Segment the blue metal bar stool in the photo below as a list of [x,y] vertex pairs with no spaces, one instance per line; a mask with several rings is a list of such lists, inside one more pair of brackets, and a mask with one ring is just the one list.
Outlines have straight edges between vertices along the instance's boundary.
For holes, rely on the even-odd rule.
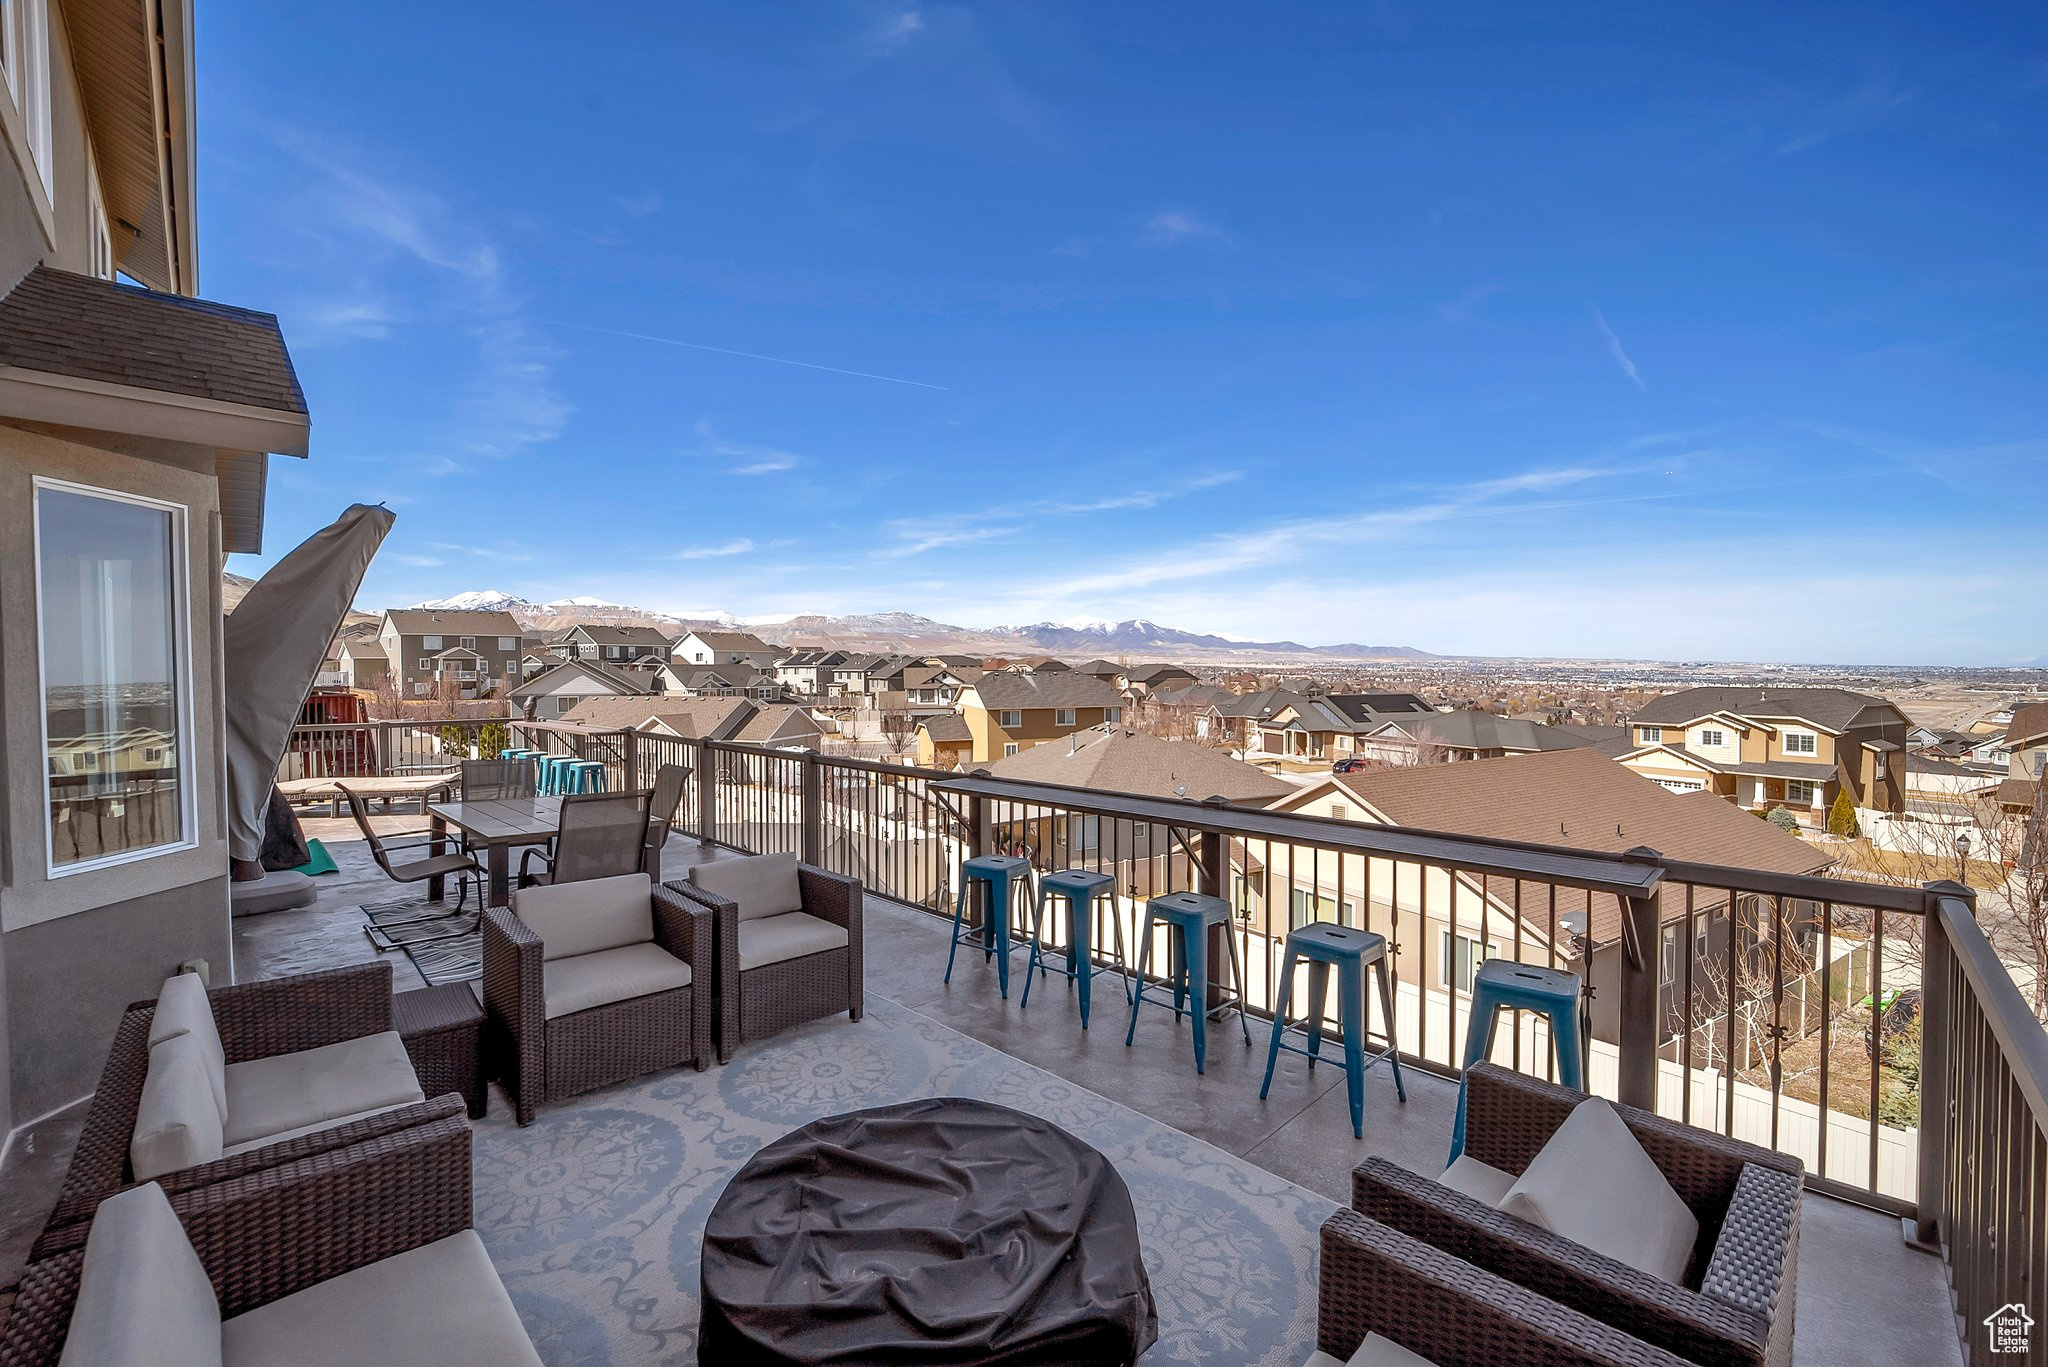
[[566,765],[564,793],[601,793],[607,790],[606,766],[601,760],[575,760]]
[[[1168,1004],[1161,996],[1148,997],[1144,974],[1151,960],[1154,922],[1164,922],[1168,930],[1171,980],[1174,990],[1172,1003],[1177,1022],[1184,1008],[1190,1016],[1198,1075],[1205,1071],[1208,1016],[1236,1005],[1246,1045],[1252,1043],[1244,1012],[1245,978],[1235,939],[1229,932],[1231,913],[1228,903],[1217,897],[1187,891],[1150,898],[1140,939],[1142,944],[1126,1042],[1128,1048],[1133,1042],[1140,1004],[1149,999],[1159,1006]],[[1213,1008],[1206,1007],[1209,982],[1208,928],[1222,924],[1236,993]]]
[[[957,950],[962,943],[983,949],[985,963],[990,955],[996,956],[1001,997],[1007,1001],[1009,981],[1009,958],[1012,947],[1010,913],[1012,884],[1020,879],[1028,882],[1032,868],[1028,860],[1017,856],[986,855],[966,860],[955,909],[947,969],[943,981],[949,983]],[[978,886],[983,890],[985,913],[979,925],[962,928],[970,892]]]
[[[1395,1037],[1394,1001],[1388,969],[1385,937],[1379,934],[1321,921],[1298,927],[1287,935],[1265,1075],[1259,1099],[1266,1100],[1281,1049],[1307,1056],[1312,1070],[1320,1055],[1329,967],[1336,965],[1339,974],[1338,1011],[1354,1136],[1362,1139],[1364,1073],[1383,1060],[1390,1062],[1399,1100],[1406,1103]],[[1306,959],[1308,968],[1307,1048],[1283,1041],[1298,960]],[[1368,1031],[1363,971],[1368,964],[1374,969],[1386,1025],[1387,1046],[1366,1056],[1365,1041]]]
[[567,785],[570,767],[578,762],[577,756],[549,754],[542,761],[542,791],[549,795],[565,795],[571,791]]
[[[1585,1046],[1580,1021],[1582,980],[1575,974],[1497,958],[1485,961],[1475,974],[1463,1067],[1467,1068],[1490,1056],[1500,1009],[1526,1009],[1547,1017],[1561,1085],[1585,1093]],[[1450,1159],[1455,1162],[1464,1150],[1466,1114],[1465,1085],[1462,1080]]]
[[[1027,1009],[1034,971],[1044,972],[1042,961],[1046,923],[1046,900],[1049,895],[1066,898],[1069,930],[1065,973],[1070,981],[1078,980],[1078,1004],[1083,1031],[1088,1027],[1093,976],[1112,971],[1123,977],[1127,1003],[1129,988],[1120,916],[1116,913],[1114,898],[1115,879],[1111,875],[1077,869],[1068,869],[1045,874],[1039,880],[1031,947],[1021,1007]],[[1115,936],[1115,967],[1093,963],[1091,955],[1092,926],[1097,895],[1108,899]]]

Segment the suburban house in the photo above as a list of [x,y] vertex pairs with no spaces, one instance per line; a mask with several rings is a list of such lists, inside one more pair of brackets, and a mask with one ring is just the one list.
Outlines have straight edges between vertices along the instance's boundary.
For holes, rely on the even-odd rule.
[[984,671],[974,667],[955,667],[927,664],[912,664],[903,669],[901,686],[911,706],[952,708],[957,702],[962,689],[982,676]]
[[1292,693],[1276,699],[1264,715],[1248,718],[1246,758],[1282,768],[1319,767],[1334,760],[1352,756],[1355,738],[1366,724],[1355,720],[1324,697]]
[[511,687],[506,698],[530,720],[547,721],[563,719],[585,701],[597,698],[643,698],[658,695],[655,676],[643,670],[607,668],[584,660],[566,660]]
[[924,717],[918,721],[915,728],[916,764],[920,767],[952,770],[965,768],[973,759],[974,736],[965,719],[959,713],[946,712]]
[[772,668],[784,652],[748,632],[725,630],[702,629],[688,631],[671,643],[668,653],[678,664],[704,666],[742,665],[761,668]]
[[1095,658],[1073,666],[1073,671],[1108,682],[1119,685],[1124,673],[1125,666],[1100,658]]
[[623,626],[599,624],[577,624],[557,634],[551,648],[563,658],[585,660],[607,665],[618,665],[649,658],[665,659],[669,654],[669,640],[665,634],[650,626]]
[[523,678],[523,649],[520,625],[507,611],[468,611],[416,608],[387,610],[383,616],[377,638],[387,656],[390,677],[403,698],[473,698],[502,693]]
[[783,654],[775,663],[778,682],[793,693],[803,696],[822,696],[828,691],[832,670],[848,658],[847,652],[812,648],[795,650]]
[[1856,808],[1896,814],[1905,811],[1904,751],[1910,722],[1898,708],[1880,698],[1844,689],[1712,686],[1684,690],[1652,700],[1632,719],[1632,747],[1618,757],[1622,764],[1676,792],[1707,791],[1754,811],[1784,806],[1822,824],[1838,793],[1846,791]]
[[663,705],[636,729],[681,738],[698,738],[783,748],[799,747],[816,749],[828,731],[807,709],[792,703],[760,703],[744,698],[706,699],[693,703]]
[[773,669],[742,663],[713,666],[675,663],[672,659],[669,668],[676,682],[670,691],[685,696],[741,696],[764,700],[778,699],[785,693]]
[[380,641],[373,634],[342,638],[335,653],[336,667],[342,686],[373,691],[383,685],[389,677],[389,659]]
[[993,777],[1163,798],[1183,798],[1200,801],[1219,796],[1232,806],[1263,807],[1298,790],[1296,786],[1206,746],[1140,734],[1122,725],[1108,724],[1068,734],[1064,743],[1041,744],[986,765]]
[[2016,811],[2031,811],[2048,781],[2048,702],[2015,709],[2002,739],[2010,753],[2008,775],[1998,789],[1999,802]]
[[988,673],[960,690],[958,709],[972,736],[971,763],[983,764],[1086,728],[1122,721],[1123,699],[1112,685],[1079,672],[1038,675],[999,671]]
[[1469,710],[1438,712],[1431,710],[1425,715],[1401,715],[1385,719],[1353,743],[1359,757],[1395,766],[1471,760],[1589,747],[1613,758],[1632,749],[1628,727],[1551,724]]
[[261,551],[270,456],[307,456],[310,428],[307,404],[274,316],[198,297],[192,9],[178,0],[126,6],[81,0],[9,0],[0,17],[0,402],[0,751],[9,757],[0,832],[0,1131],[92,1092],[125,1003],[155,996],[165,974],[182,960],[205,961],[223,982],[232,962],[222,685],[223,555]]
[[1198,682],[1197,675],[1182,666],[1166,663],[1149,663],[1127,667],[1122,670],[1117,681],[1119,689],[1129,697],[1141,697],[1158,690],[1181,687]]
[[825,691],[832,696],[861,697],[886,692],[891,676],[900,677],[909,662],[905,657],[874,654],[851,655],[830,669]]
[[[1615,853],[1646,846],[1670,858],[1784,874],[1819,874],[1832,862],[1826,853],[1707,794],[1677,794],[1587,748],[1467,762],[1337,773],[1272,805],[1274,809],[1335,819]],[[1292,925],[1318,918],[1360,924],[1361,906],[1371,903],[1370,928],[1385,932],[1395,904],[1402,914],[1397,942],[1420,951],[1398,954],[1399,973],[1412,982],[1422,973],[1433,986],[1467,993],[1479,963],[1497,956],[1560,966],[1590,977],[1595,1039],[1615,1040],[1623,912],[1614,896],[1517,884],[1511,879],[1431,871],[1427,880],[1409,874],[1389,900],[1396,879],[1383,861],[1346,856],[1312,872],[1296,869],[1283,887],[1269,885],[1285,871],[1270,870],[1265,902],[1275,916],[1283,893]],[[1694,986],[1694,1029],[1723,1018],[1718,991],[1729,957],[1730,909],[1726,895],[1700,893],[1691,898],[1660,898],[1658,958],[1667,1040],[1683,1031],[1685,981]],[[1739,950],[1752,951],[1775,909],[1747,896],[1734,908]],[[1787,898],[1787,940],[1811,956],[1818,909]],[[1689,978],[1682,964],[1688,942],[1695,967]]]

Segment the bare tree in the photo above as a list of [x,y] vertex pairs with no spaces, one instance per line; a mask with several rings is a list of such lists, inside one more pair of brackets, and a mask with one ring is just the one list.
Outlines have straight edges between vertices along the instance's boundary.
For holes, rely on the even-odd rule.
[[916,718],[907,708],[888,708],[881,711],[878,720],[879,729],[890,744],[894,753],[901,753],[916,731]]

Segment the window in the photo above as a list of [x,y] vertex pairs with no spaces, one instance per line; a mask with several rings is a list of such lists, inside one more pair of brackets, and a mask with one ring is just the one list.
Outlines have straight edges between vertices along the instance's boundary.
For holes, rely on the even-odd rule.
[[[1122,707],[1109,707],[1104,710],[1105,723],[1121,723]],[[1203,731],[1206,735],[1206,727]]]
[[190,698],[186,671],[185,516],[180,506],[40,480],[35,489],[36,578],[51,874],[67,873],[192,844],[191,784],[186,757]]
[[1332,818],[1338,820],[1348,820],[1348,805],[1340,803],[1333,803],[1330,812]]
[[414,685],[414,696],[426,696],[429,690],[429,686],[424,682],[416,682]]
[[1786,780],[1786,802],[1794,805],[1813,806],[1818,786],[1817,782],[1805,780]]
[[1489,945],[1474,937],[1444,929],[1440,933],[1441,954],[1439,968],[1440,981],[1443,986],[1467,993],[1471,992],[1479,965],[1497,952],[1497,946]]
[[1664,926],[1660,932],[1659,975],[1660,986],[1668,986],[1677,982],[1680,975],[1680,953],[1679,924],[1673,923]]
[[437,652],[443,649],[443,637],[436,635],[427,635],[422,637],[421,645],[424,650]]
[[1722,730],[1714,728],[1702,728],[1697,734],[1697,743],[1702,748],[1714,749],[1721,748],[1725,743],[1725,734]]
[[2048,749],[2035,752],[2032,758],[2032,764],[2033,774],[2037,779],[2043,777],[2044,772],[2048,772]]
[[47,0],[5,0],[0,6],[0,64],[21,111],[29,149],[47,198],[54,196],[51,136],[51,106]]
[[1019,753],[1019,744],[1012,742],[1003,744],[1003,753],[1004,757],[1008,757],[1013,756]]
[[99,187],[97,165],[88,167],[88,180],[89,273],[97,279],[112,280],[116,272],[111,235]]
[[507,637],[499,636],[497,640],[497,649],[501,652],[515,652],[518,647],[518,639],[513,637]]
[[1661,726],[1645,726],[1639,728],[1639,742],[1645,744],[1661,744],[1663,739]]
[[1873,770],[1875,779],[1884,780],[1888,774],[1888,756],[1882,752],[1875,753]]
[[418,669],[421,671],[431,671],[434,667],[434,661],[428,658],[421,658],[418,662]]
[[520,672],[519,663],[515,660],[507,660],[504,665],[504,674],[508,679],[517,678]]
[[1003,710],[998,713],[998,725],[1006,729],[1014,729],[1021,726],[1021,712],[1014,710]]
[[1071,726],[1075,724],[1076,718],[1075,710],[1070,708],[1056,709],[1055,718],[1055,724],[1061,726]]
[[1355,925],[1355,905],[1347,899],[1340,905],[1335,898],[1303,888],[1291,888],[1290,908],[1291,928],[1297,928],[1319,920],[1336,922],[1346,925]]
[[1817,755],[1817,736],[1813,732],[1788,730],[1782,734],[1782,748],[1786,755]]
[[476,638],[473,636],[463,636],[458,638],[458,646],[463,649],[474,651],[476,647]]

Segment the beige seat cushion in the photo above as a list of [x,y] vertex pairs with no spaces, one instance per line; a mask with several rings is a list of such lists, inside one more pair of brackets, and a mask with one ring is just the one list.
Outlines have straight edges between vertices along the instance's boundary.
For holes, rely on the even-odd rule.
[[1499,1209],[1665,1281],[1681,1284],[1699,1233],[1698,1223],[1610,1104],[1599,1098],[1590,1098],[1576,1106],[1499,1203]]
[[153,1182],[114,1194],[99,1205],[87,1237],[79,1290],[59,1367],[108,1367],[112,1365],[149,1364],[153,1367],[222,1367],[222,1329],[217,1298],[206,1272],[161,1188]]
[[1432,1363],[1398,1344],[1375,1333],[1369,1333],[1349,1359],[1342,1363],[1333,1357],[1318,1350],[1306,1360],[1303,1367],[1436,1367]]
[[1467,1155],[1460,1155],[1437,1180],[1442,1184],[1490,1207],[1497,1207],[1517,1180],[1514,1175],[1478,1161]]
[[228,1107],[225,1141],[237,1145],[288,1132],[298,1132],[359,1113],[424,1100],[420,1084],[397,1032],[383,1032],[295,1053],[268,1057],[228,1066],[226,1072]]
[[845,928],[797,910],[766,918],[742,921],[738,928],[738,961],[741,972],[783,961],[845,947],[849,941]]
[[692,867],[686,878],[708,892],[737,903],[740,922],[771,917],[803,909],[796,855],[784,853],[732,859]]
[[405,1102],[396,1105],[379,1107],[354,1114],[313,1122],[297,1128],[277,1133],[263,1135],[240,1143],[227,1145],[222,1156],[228,1157],[276,1143],[280,1143],[322,1130],[337,1127],[389,1111],[400,1109]]
[[191,1034],[199,1041],[206,1057],[217,1106],[225,1120],[226,1112],[224,1049],[204,986],[195,974],[181,973],[165,980],[152,1016],[147,1043],[152,1046],[181,1034]]
[[542,939],[544,959],[566,958],[653,940],[650,878],[643,872],[606,878],[524,888],[512,894],[511,911]]
[[320,1283],[225,1321],[220,1332],[225,1367],[365,1367],[369,1364],[431,1364],[435,1367],[539,1367],[540,1361],[480,1240],[473,1230],[464,1231]]
[[151,1049],[130,1146],[130,1162],[137,1179],[143,1181],[221,1158],[225,1141],[223,1122],[212,1088],[210,1064],[203,1043],[191,1033],[177,1033]]
[[611,1003],[688,986],[692,978],[690,966],[653,943],[644,943],[593,952],[569,958],[551,958],[544,963],[543,982],[546,1015],[549,1020]]

